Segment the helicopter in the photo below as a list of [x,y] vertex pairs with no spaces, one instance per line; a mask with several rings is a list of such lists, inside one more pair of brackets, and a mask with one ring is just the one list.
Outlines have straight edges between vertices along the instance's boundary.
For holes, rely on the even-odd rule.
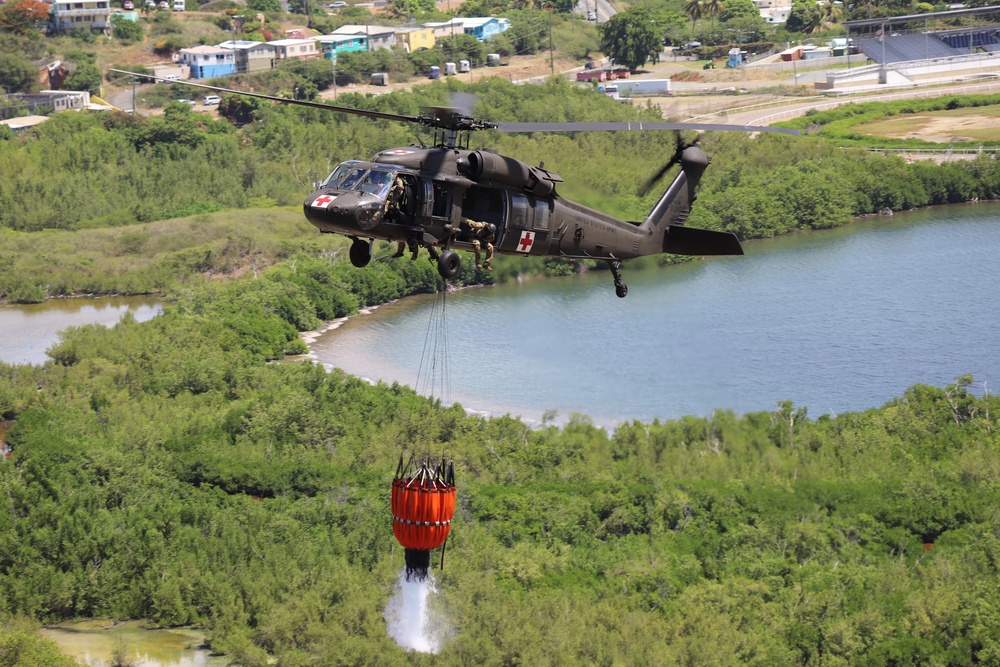
[[[618,298],[629,293],[619,271],[624,260],[661,253],[688,255],[743,255],[742,247],[736,234],[684,226],[696,197],[695,190],[711,160],[698,141],[684,142],[679,132],[713,130],[799,134],[795,129],[698,123],[637,122],[494,122],[476,119],[462,106],[432,107],[415,116],[365,110],[187,82],[171,83],[367,117],[412,123],[434,128],[433,144],[384,149],[367,160],[349,160],[338,165],[303,202],[304,216],[323,233],[343,234],[352,240],[348,256],[355,267],[362,268],[370,264],[374,241],[382,240],[426,248],[441,277],[448,281],[458,275],[463,263],[456,250],[475,250],[477,234],[470,222],[484,223],[497,254],[597,260],[608,264]],[[557,191],[562,178],[542,165],[534,166],[490,149],[469,149],[472,132],[491,129],[501,132],[548,132],[676,130],[678,137],[675,153],[639,190],[640,197],[650,190],[673,166],[681,165],[678,172],[643,221],[625,221],[564,198]],[[117,73],[161,81],[158,77],[113,69]]]

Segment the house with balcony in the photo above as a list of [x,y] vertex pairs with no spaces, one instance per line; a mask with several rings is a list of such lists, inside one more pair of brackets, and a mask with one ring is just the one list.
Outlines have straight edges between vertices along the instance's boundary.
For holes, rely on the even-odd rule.
[[55,31],[65,31],[79,28],[94,29],[105,31],[111,28],[110,18],[111,12],[109,0],[51,0],[50,20],[52,27]]
[[436,42],[436,39],[432,28],[424,27],[408,27],[396,30],[397,43],[403,44],[407,53],[414,53],[421,50],[433,48]]
[[235,69],[238,74],[272,70],[276,59],[276,52],[273,45],[266,43],[248,40],[229,40],[216,45],[217,47],[233,51],[235,59]]
[[273,47],[275,51],[275,60],[279,60],[300,58],[304,59],[313,58],[319,55],[317,48],[317,43],[312,39],[301,38],[299,39],[288,39],[276,40],[266,43]]
[[332,34],[318,36],[313,38],[316,42],[325,59],[335,61],[337,56],[341,53],[350,52],[368,51],[368,45],[366,35],[346,35]]
[[396,30],[398,28],[374,25],[367,25],[349,24],[336,29],[330,34],[335,35],[358,35],[366,38],[368,51],[373,51],[384,48],[390,49],[396,46],[397,42]]
[[235,57],[233,49],[224,49],[217,46],[202,45],[179,50],[179,62],[183,65],[187,65],[190,69],[190,78],[195,79],[204,79],[235,74]]

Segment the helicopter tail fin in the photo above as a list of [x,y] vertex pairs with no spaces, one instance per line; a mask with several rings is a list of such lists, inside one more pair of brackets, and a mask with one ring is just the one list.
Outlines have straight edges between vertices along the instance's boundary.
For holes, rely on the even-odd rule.
[[694,228],[684,226],[690,214],[692,205],[696,197],[695,190],[710,160],[707,154],[695,144],[683,150],[679,159],[681,170],[674,179],[640,226],[640,230],[662,238],[662,252],[689,255],[742,255],[743,251],[738,238],[731,233]]

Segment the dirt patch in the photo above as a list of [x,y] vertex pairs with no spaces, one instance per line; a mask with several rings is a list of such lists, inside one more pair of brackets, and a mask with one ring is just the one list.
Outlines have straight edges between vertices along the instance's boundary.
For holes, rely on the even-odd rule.
[[[550,75],[551,69],[548,54],[538,54],[511,58],[509,63],[496,67],[479,67],[468,73],[461,73],[454,76],[457,80],[467,83],[479,82],[486,77],[498,76],[515,82],[536,77],[544,77]],[[349,93],[370,94],[377,95],[398,90],[408,90],[414,86],[432,82],[424,77],[416,76],[405,82],[391,82],[386,86],[375,86],[360,84],[338,87],[337,94]],[[556,74],[580,66],[576,61],[557,59],[553,63]],[[331,99],[335,96],[333,89],[320,92],[320,98]]]
[[893,118],[857,126],[855,130],[863,133],[895,138],[913,138],[936,143],[948,143],[971,142],[989,140],[1000,140],[1000,128],[996,117],[987,115],[973,114],[958,117],[948,116],[918,115]]

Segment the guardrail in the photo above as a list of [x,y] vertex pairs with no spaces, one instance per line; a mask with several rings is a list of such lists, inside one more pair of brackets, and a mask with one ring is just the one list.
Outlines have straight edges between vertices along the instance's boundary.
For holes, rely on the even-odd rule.
[[[946,93],[942,93],[940,89],[915,90],[911,87],[899,87],[907,92],[893,93],[879,93],[856,98],[846,99],[840,98],[836,100],[798,106],[776,113],[762,116],[743,123],[748,126],[766,126],[772,123],[805,115],[809,110],[824,111],[846,104],[855,104],[867,102],[883,102],[916,98],[939,97],[943,94],[956,95],[982,94],[989,92],[1000,92],[1000,82],[983,83],[956,87],[950,87]],[[729,109],[716,113],[693,117],[694,121],[711,118],[727,118],[730,114],[745,113],[757,105],[752,105],[740,111]]]

